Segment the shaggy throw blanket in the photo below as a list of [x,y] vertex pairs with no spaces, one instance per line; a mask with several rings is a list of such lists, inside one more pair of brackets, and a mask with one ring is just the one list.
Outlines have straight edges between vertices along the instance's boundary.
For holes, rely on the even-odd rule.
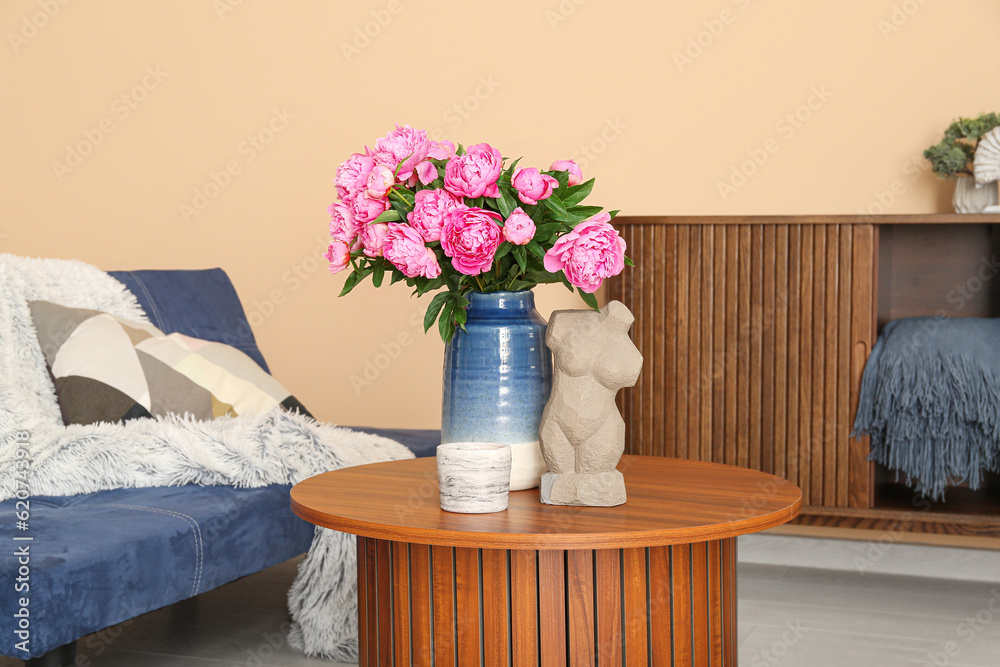
[[1000,467],[1000,319],[920,317],[893,321],[885,326],[872,351],[864,371],[854,435],[871,435],[870,459],[881,463],[903,475],[915,490],[933,500],[943,500],[947,486],[955,482],[967,481],[972,489],[980,488],[983,470],[997,471]]
[[[277,483],[295,483],[318,473],[348,466],[413,456],[406,448],[392,440],[323,424],[301,415],[276,409],[264,414],[200,422],[178,416],[165,419],[141,419],[123,423],[64,426],[26,302],[39,298],[68,306],[100,310],[128,320],[149,322],[131,293],[123,285],[95,267],[76,261],[30,259],[0,254],[0,500],[14,497],[14,431],[29,430],[32,446],[31,488],[36,495],[73,495],[111,489],[193,484],[259,487]],[[289,643],[312,655],[343,661],[357,661],[356,552],[352,536],[318,527],[313,544],[288,595],[293,624]]]

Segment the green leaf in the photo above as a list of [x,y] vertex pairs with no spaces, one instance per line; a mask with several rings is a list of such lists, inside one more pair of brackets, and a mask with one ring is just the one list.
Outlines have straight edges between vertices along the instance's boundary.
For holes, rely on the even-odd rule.
[[511,250],[513,246],[508,242],[503,242],[498,249],[494,256],[494,261],[498,261],[507,255]]
[[394,284],[402,280],[406,280],[406,276],[399,269],[394,267],[392,271],[390,285]]
[[465,309],[459,307],[455,307],[453,311],[455,322],[460,325],[465,323],[467,320],[467,313]]
[[514,246],[511,251],[511,253],[514,257],[519,267],[521,272],[525,271],[527,268],[527,249],[523,246]]
[[498,201],[500,212],[505,219],[510,216],[513,211],[518,207],[517,203],[510,192],[501,186],[500,191],[500,197]]
[[343,288],[339,295],[341,297],[346,295],[351,292],[358,283],[363,279],[364,275],[357,272],[352,272],[347,278]]
[[596,179],[593,178],[586,182],[575,186],[568,187],[562,197],[564,205],[568,207],[574,206],[588,196],[592,190]]
[[445,291],[435,295],[428,307],[423,320],[425,334],[433,324],[442,308],[449,299],[451,292]]
[[521,161],[522,157],[519,157],[513,161],[509,167],[505,170],[503,174],[507,177],[508,181],[512,177],[518,163]]
[[545,206],[555,213],[556,218],[564,220],[570,217],[568,212],[565,206],[558,196],[554,194],[544,200]]
[[575,290],[574,286],[570,283],[564,272],[560,270],[557,275],[561,281],[566,287],[570,292],[574,292]]
[[594,294],[585,292],[581,289],[577,288],[577,290],[584,301],[588,306],[594,310],[599,310],[598,302]]
[[575,215],[581,215],[586,217],[590,217],[596,215],[602,211],[604,207],[598,206],[575,206],[568,209],[568,213]]
[[390,209],[379,215],[372,223],[386,223],[401,220],[402,218],[399,211],[395,209]]
[[385,272],[385,266],[383,262],[378,262],[375,266],[372,277],[373,285],[377,288],[381,286],[382,284]]
[[439,330],[442,339],[446,344],[449,343],[454,335],[455,327],[455,323],[453,317],[453,313],[455,305],[455,301],[448,301],[442,311],[438,322]]
[[456,150],[456,154],[457,156],[461,156],[465,154],[465,150],[464,146],[460,143],[459,143]]
[[527,244],[528,250],[538,257],[544,260],[545,251],[539,243],[533,239]]

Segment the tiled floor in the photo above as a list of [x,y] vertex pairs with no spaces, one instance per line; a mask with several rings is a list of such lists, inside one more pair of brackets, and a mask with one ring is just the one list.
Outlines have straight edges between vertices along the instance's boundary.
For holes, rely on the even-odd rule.
[[[813,555],[811,561],[825,569],[741,562],[739,583],[740,663],[743,667],[912,667],[1000,667],[1000,583],[899,575],[840,568]],[[286,622],[285,597],[297,564],[292,561],[245,579],[82,640],[80,648],[93,667],[152,667],[245,665],[318,666],[333,667],[334,663],[305,658],[284,644],[283,632]],[[774,540],[769,547],[815,554],[815,545],[792,542]],[[942,562],[952,566],[953,556],[946,550],[939,552]],[[0,658],[0,667],[21,666],[20,661]],[[759,557],[770,545],[757,543],[751,550]],[[977,567],[1000,555],[984,553]],[[890,557],[907,558],[905,548]]]

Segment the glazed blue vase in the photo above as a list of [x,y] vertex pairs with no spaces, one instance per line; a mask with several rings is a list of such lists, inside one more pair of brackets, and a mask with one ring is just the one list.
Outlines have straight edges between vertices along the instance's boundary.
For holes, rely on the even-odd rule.
[[[541,417],[550,393],[552,377],[551,355],[545,343],[546,322],[534,308],[534,294],[530,291],[517,292],[468,293],[466,332],[458,330],[445,350],[443,386],[442,443],[459,442],[488,442],[514,445],[511,488],[532,488],[516,477],[531,474],[521,469],[541,461],[537,447]],[[532,450],[519,457],[519,452],[526,447]]]

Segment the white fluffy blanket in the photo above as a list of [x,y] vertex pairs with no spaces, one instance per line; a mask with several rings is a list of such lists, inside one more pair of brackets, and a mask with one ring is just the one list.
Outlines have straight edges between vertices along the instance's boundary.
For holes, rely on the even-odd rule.
[[[294,483],[321,472],[364,463],[411,457],[409,450],[394,441],[321,423],[276,409],[265,414],[201,422],[181,417],[133,420],[126,423],[64,426],[26,302],[39,298],[68,306],[100,310],[128,320],[149,322],[131,293],[103,271],[78,261],[24,258],[0,254],[0,501],[14,496],[15,431],[31,432],[31,492],[35,495],[72,495],[110,489],[193,484],[258,487],[276,483]],[[289,593],[289,609],[294,623],[289,642],[311,655],[343,661],[357,661],[356,553],[352,536],[318,527],[312,546]]]

